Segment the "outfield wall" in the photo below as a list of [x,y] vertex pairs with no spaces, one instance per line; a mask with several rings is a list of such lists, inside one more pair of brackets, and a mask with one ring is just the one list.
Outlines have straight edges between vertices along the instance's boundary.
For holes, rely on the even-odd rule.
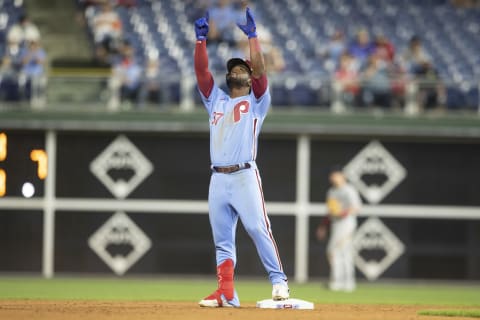
[[[27,130],[13,126],[0,130],[7,135],[7,153],[0,165],[6,176],[6,193],[0,200],[0,272],[38,272],[48,277],[64,273],[145,274],[213,274],[215,269],[214,250],[208,220],[207,195],[210,171],[209,166],[208,134],[203,130],[151,130],[88,128],[84,130],[37,126]],[[325,243],[315,241],[314,231],[325,211],[324,196],[328,187],[328,169],[335,164],[346,166],[347,173],[361,190],[364,203],[359,219],[362,230],[356,238],[358,275],[373,280],[384,277],[401,278],[480,279],[480,169],[480,137],[436,136],[431,134],[419,138],[406,134],[371,134],[366,130],[362,135],[273,130],[267,129],[260,139],[258,161],[269,213],[287,275],[300,282],[316,277],[329,275],[325,255]],[[264,275],[252,243],[239,223],[238,240],[238,275]],[[44,181],[38,177],[41,160],[32,155],[32,150],[44,150],[48,157],[48,173]],[[23,193],[32,190],[25,182],[30,182],[35,189],[33,198],[25,198]]]

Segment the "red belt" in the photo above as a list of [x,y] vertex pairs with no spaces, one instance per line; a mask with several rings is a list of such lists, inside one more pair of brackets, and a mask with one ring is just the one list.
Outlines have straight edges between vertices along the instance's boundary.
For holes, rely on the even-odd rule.
[[215,172],[224,173],[231,173],[239,171],[239,170],[251,168],[251,165],[248,163],[242,163],[244,164],[239,164],[228,166],[214,166],[213,169]]

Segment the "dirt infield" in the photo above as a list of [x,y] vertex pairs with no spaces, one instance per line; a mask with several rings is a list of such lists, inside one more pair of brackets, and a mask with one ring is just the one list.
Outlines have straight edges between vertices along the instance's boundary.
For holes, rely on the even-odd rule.
[[223,308],[219,309],[201,308],[191,302],[125,302],[62,300],[54,301],[24,300],[2,300],[0,304],[0,319],[21,320],[108,320],[112,319],[125,320],[181,320],[207,320],[223,319],[240,320],[316,320],[320,319],[337,320],[406,320],[421,319],[428,320],[453,319],[446,317],[417,316],[417,310],[428,309],[430,307],[422,306],[387,305],[345,305],[321,304],[315,305],[315,310],[259,310],[252,304],[247,304],[238,309]]

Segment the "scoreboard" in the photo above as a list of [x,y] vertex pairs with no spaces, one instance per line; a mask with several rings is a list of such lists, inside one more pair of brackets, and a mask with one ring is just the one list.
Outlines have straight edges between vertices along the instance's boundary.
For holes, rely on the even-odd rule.
[[38,197],[42,197],[44,192],[44,181],[48,173],[47,166],[47,155],[45,149],[45,134],[42,132],[10,132],[0,131],[0,197],[17,196],[22,196],[29,198],[33,196]]

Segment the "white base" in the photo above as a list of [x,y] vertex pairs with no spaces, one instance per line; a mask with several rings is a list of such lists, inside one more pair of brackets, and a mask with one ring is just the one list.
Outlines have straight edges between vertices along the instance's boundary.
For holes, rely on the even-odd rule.
[[258,301],[256,305],[257,308],[276,309],[306,309],[310,310],[314,309],[314,304],[310,302],[304,300],[296,299],[291,298],[291,299],[284,300],[280,301],[275,301],[271,299],[261,300],[263,301]]

